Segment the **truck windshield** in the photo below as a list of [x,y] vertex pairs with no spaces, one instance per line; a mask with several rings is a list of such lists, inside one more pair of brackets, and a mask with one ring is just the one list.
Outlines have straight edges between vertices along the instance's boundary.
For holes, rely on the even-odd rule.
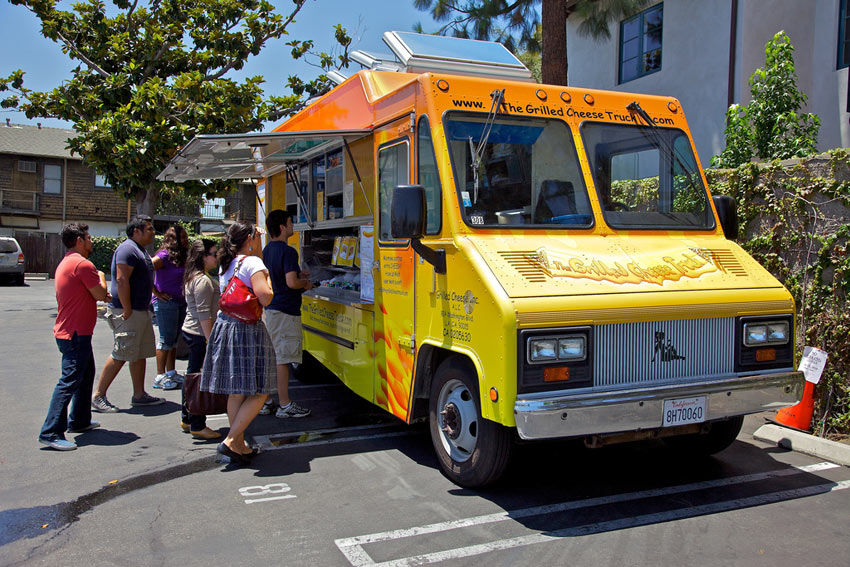
[[714,218],[708,203],[708,196],[687,136],[682,130],[652,126],[620,125],[586,122],[581,125],[582,140],[586,148],[599,199],[607,224],[615,228],[634,229],[714,229]]
[[488,129],[487,118],[476,115],[453,113],[446,116],[445,129],[461,207],[466,223],[473,226],[529,225],[523,228],[585,228],[592,225],[593,219],[590,205],[570,130],[563,121],[551,119],[496,118]]

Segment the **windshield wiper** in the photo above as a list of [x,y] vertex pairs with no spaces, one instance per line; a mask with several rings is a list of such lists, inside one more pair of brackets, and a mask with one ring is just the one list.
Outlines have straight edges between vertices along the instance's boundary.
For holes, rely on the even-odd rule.
[[476,147],[472,136],[469,136],[469,142],[472,159],[471,167],[473,168],[474,183],[473,204],[477,203],[479,187],[479,172],[481,161],[483,151],[486,145],[501,104],[504,97],[505,89],[497,89],[490,94],[492,101],[490,110],[485,120],[484,127],[479,142]]
[[627,110],[635,113],[643,119],[649,127],[652,136],[655,141],[663,151],[668,152],[671,157],[681,169],[688,181],[688,184],[692,190],[699,190],[703,189],[694,182],[694,176],[698,175],[698,171],[685,163],[673,144],[666,137],[661,135],[660,130],[645,110],[641,107],[637,101],[633,101],[626,106]]

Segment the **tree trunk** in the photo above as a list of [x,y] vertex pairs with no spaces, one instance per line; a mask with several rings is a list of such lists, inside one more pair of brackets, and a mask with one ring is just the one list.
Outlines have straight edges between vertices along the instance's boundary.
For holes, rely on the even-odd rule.
[[135,198],[136,202],[136,208],[135,215],[131,214],[131,216],[140,215],[146,215],[153,218],[156,208],[158,194],[155,183],[151,182],[146,189],[142,189],[137,193]]
[[567,60],[566,25],[567,13],[566,0],[542,0],[541,18],[542,22],[542,61],[541,68],[542,82],[546,84],[567,85],[567,74],[568,64]]

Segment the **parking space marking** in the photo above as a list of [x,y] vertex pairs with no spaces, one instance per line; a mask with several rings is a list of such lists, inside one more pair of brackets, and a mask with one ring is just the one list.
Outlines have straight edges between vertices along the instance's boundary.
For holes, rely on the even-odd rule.
[[551,541],[555,538],[581,535],[628,528],[715,513],[821,494],[850,488],[850,481],[833,482],[797,489],[788,490],[674,510],[637,516],[524,536],[376,563],[362,547],[368,544],[438,533],[461,528],[629,501],[701,490],[839,468],[836,464],[824,462],[816,464],[714,480],[593,498],[485,515],[410,528],[335,540],[336,545],[354,567],[406,567],[477,555],[497,550],[516,548]]
[[239,489],[239,493],[243,498],[247,496],[263,496],[260,498],[246,498],[244,502],[248,504],[296,498],[295,494],[288,494],[277,496],[265,496],[269,494],[278,494],[290,492],[292,487],[285,483],[272,483],[272,484],[243,487]]

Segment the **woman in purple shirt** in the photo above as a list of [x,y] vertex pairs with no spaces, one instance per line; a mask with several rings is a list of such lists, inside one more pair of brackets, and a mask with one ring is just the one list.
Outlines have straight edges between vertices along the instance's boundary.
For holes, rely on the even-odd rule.
[[159,339],[156,352],[157,374],[152,387],[167,390],[171,390],[179,388],[184,378],[175,371],[176,348],[179,335],[186,313],[186,303],[183,296],[183,280],[189,245],[187,232],[181,225],[175,224],[166,230],[161,248],[152,258],[154,269],[153,306],[159,333]]

